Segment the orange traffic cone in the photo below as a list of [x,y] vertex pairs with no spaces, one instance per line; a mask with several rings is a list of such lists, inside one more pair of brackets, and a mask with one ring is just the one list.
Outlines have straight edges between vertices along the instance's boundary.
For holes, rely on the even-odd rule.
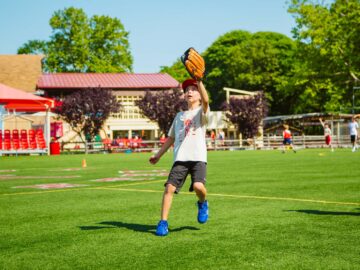
[[82,162],[82,167],[85,168],[87,167],[86,159],[83,159]]

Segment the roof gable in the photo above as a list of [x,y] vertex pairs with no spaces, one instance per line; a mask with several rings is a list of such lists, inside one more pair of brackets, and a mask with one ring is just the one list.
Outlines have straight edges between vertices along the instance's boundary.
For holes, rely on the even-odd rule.
[[0,83],[2,83],[12,87],[24,90],[27,92],[35,92],[36,88],[36,84],[39,77],[42,73],[42,68],[41,61],[43,57],[42,55],[0,55]]

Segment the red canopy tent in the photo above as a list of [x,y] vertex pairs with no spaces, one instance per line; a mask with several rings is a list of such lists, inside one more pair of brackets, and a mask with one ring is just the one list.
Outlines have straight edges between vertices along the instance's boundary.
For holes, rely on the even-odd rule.
[[[46,113],[45,128],[44,128],[46,136],[47,149],[49,149],[50,137],[50,121],[48,112],[53,108],[55,101],[51,99],[40,97],[30,93],[20,90],[11,87],[0,83],[0,106],[2,106],[8,111],[34,112],[45,111]],[[0,109],[0,115],[2,114]]]
[[5,108],[17,109],[25,111],[26,107],[30,108],[33,107],[39,111],[46,111],[46,110],[54,107],[54,100],[41,97],[35,95],[21,90],[16,89],[6,85],[0,83],[0,104],[6,105]]

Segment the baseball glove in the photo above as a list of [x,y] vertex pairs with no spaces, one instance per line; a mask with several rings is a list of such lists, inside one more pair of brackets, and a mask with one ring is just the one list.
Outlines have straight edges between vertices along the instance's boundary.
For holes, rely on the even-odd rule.
[[201,80],[204,78],[205,72],[205,62],[203,58],[195,49],[191,47],[187,50],[185,52],[181,57],[181,60],[191,77],[196,80]]

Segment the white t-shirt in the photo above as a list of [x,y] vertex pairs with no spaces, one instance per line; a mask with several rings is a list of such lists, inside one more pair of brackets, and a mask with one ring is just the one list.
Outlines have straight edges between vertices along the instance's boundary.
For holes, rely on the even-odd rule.
[[324,135],[327,136],[331,136],[331,132],[332,133],[330,128],[329,127],[325,127],[327,128],[324,128]]
[[210,109],[208,109],[205,115],[203,112],[202,106],[201,106],[193,110],[188,110],[183,112],[179,112],[176,116],[168,133],[168,136],[175,139],[174,146],[174,162],[179,161],[198,161],[207,162],[207,152],[205,136],[206,134],[206,126],[208,122]]
[[359,127],[357,122],[350,122],[349,125],[349,129],[350,135],[354,135],[357,136],[357,130]]

